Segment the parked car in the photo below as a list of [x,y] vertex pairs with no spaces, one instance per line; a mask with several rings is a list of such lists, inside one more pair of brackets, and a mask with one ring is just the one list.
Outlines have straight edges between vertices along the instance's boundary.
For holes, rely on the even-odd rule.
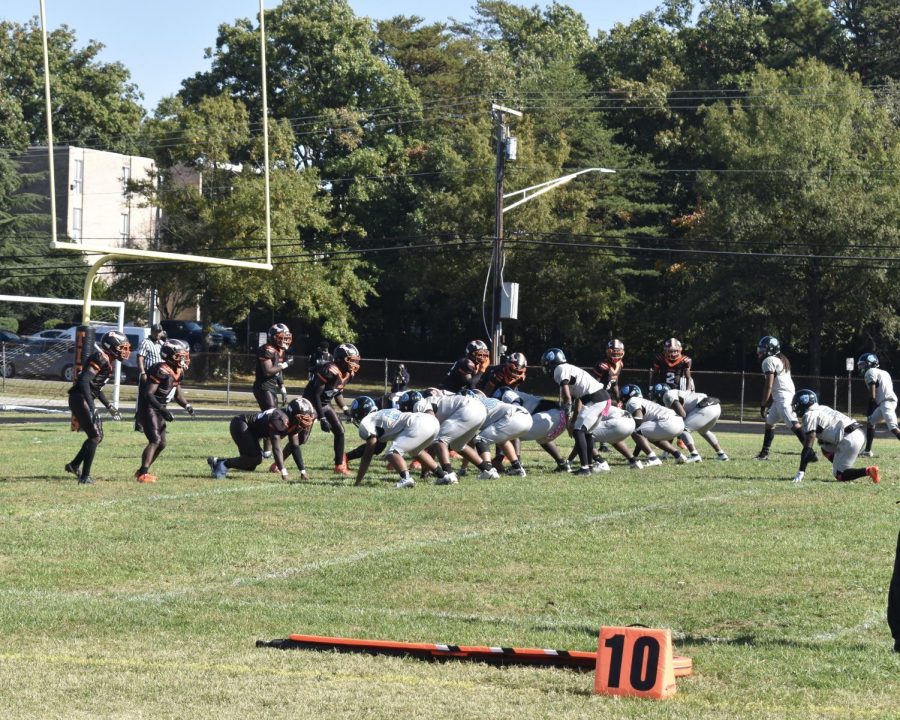
[[218,323],[212,323],[211,327],[214,333],[221,335],[223,340],[223,345],[228,347],[233,348],[237,345],[237,336],[233,329]]
[[74,351],[75,345],[73,341],[64,339],[39,351],[29,353],[15,370],[18,375],[32,377],[36,377],[48,379],[57,379],[74,382]]
[[218,350],[222,348],[224,340],[222,335],[217,332],[210,333],[208,337],[208,346],[205,341],[203,328],[198,322],[168,319],[159,322],[169,339],[179,339],[187,342],[192,353],[198,353],[210,350]]
[[45,340],[74,339],[74,334],[71,330],[59,329],[44,329],[28,337],[32,339]]
[[12,331],[0,329],[0,343],[11,345],[19,345],[25,342],[22,337]]

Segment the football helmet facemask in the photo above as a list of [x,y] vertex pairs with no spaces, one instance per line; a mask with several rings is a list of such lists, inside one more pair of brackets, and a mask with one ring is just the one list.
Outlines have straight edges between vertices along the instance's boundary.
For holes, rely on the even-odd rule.
[[295,423],[301,430],[305,431],[313,426],[316,416],[316,412],[311,402],[308,399],[300,397],[293,400],[288,404],[286,411],[292,423]]
[[131,345],[126,335],[118,331],[109,331],[102,336],[100,343],[100,348],[107,354],[118,360],[123,361],[127,360],[130,356],[131,350]]
[[777,355],[780,351],[780,343],[778,339],[772,336],[767,335],[760,339],[757,346],[757,354],[759,358]]
[[511,354],[501,369],[500,374],[505,384],[513,384],[524,380],[527,370],[527,360],[523,353],[517,352]]
[[370,396],[359,396],[353,400],[350,406],[349,413],[352,423],[358,426],[363,419],[370,414],[377,411],[377,407],[375,402]]
[[664,346],[665,357],[670,362],[676,362],[682,355],[682,345],[678,339],[671,337],[665,341]]
[[473,340],[467,344],[466,349],[467,356],[479,365],[481,365],[489,361],[490,356],[487,344],[481,340]]
[[877,356],[873,353],[865,353],[858,358],[856,365],[857,369],[860,375],[864,375],[868,369],[879,367],[879,361]]
[[608,359],[613,362],[618,362],[624,358],[625,350],[624,344],[620,339],[612,338],[607,345],[606,354]]
[[803,416],[809,410],[818,405],[818,399],[815,391],[808,389],[803,389],[796,392],[792,398],[791,407],[798,416]]
[[267,334],[267,339],[268,343],[277,348],[285,350],[288,349],[292,341],[292,335],[288,327],[282,323],[277,323],[270,327]]
[[359,352],[355,345],[348,343],[343,343],[334,350],[334,360],[341,366],[344,371],[355,375],[359,370],[361,366]]
[[188,345],[185,341],[178,339],[172,339],[166,341],[160,349],[160,356],[172,369],[176,369],[186,370],[190,364],[190,349]]

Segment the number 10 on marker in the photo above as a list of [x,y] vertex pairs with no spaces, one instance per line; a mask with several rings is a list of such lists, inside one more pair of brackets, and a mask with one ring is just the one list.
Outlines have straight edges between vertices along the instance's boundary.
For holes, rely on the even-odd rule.
[[632,627],[603,627],[601,631],[598,644],[595,691],[604,694],[641,696],[661,699],[669,696],[675,692],[675,684],[671,635],[671,631]]

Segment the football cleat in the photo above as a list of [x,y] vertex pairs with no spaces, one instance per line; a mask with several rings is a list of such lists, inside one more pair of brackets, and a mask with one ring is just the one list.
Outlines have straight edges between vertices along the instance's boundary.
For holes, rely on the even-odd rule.
[[866,467],[865,471],[867,476],[872,479],[873,483],[880,483],[881,479],[880,472],[878,467],[873,465]]
[[497,479],[500,477],[498,471],[493,467],[482,471],[478,474],[477,479],[482,480],[488,480]]
[[721,461],[729,461],[730,459],[726,452],[724,451],[720,451],[716,453],[716,458]]
[[80,468],[72,463],[67,463],[64,468],[66,472],[70,473],[79,477],[80,473]]
[[646,467],[660,466],[663,464],[661,460],[658,456],[654,455],[648,457],[644,463]]
[[686,462],[691,463],[697,463],[702,462],[702,458],[699,453],[695,452],[687,456]]
[[395,488],[399,489],[412,488],[416,486],[415,480],[411,477],[406,477],[408,478],[403,479],[396,483]]
[[873,451],[869,450],[864,450],[859,453],[859,457],[875,457],[875,455]]
[[758,461],[770,461],[769,451],[761,451],[754,459]]
[[577,470],[573,471],[572,474],[578,476],[587,476],[592,474],[591,468],[588,466],[584,467],[581,467]]
[[630,469],[636,470],[640,470],[644,468],[644,463],[640,460],[636,458],[632,458],[629,462]]
[[610,467],[607,461],[594,461],[591,467],[591,471],[594,473],[610,472]]
[[345,462],[334,466],[334,473],[340,475],[345,476],[349,476],[352,474],[347,465],[345,460]]
[[527,477],[527,473],[524,467],[520,467],[522,466],[516,468],[512,467],[506,468],[504,475],[508,476]]
[[555,473],[570,473],[572,470],[570,464],[566,461],[562,463],[558,463],[556,467],[553,471]]
[[676,464],[685,464],[689,462],[688,458],[684,455],[680,453],[676,456],[675,455],[675,460]]
[[135,473],[135,478],[138,483],[147,484],[151,484],[157,482],[157,477],[149,473],[138,474],[138,472]]
[[78,480],[78,484],[93,484],[93,481],[90,476],[85,475],[81,475]]
[[449,485],[458,484],[459,480],[455,472],[450,472],[446,473],[441,477],[436,478],[434,482],[437,485]]
[[264,451],[261,456],[265,459],[269,459],[273,457],[273,455],[272,451]]

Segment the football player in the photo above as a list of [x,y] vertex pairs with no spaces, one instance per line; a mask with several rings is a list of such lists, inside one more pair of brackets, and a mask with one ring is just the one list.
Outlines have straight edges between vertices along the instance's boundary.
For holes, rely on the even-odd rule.
[[97,448],[103,438],[102,420],[95,410],[94,401],[99,400],[108,411],[113,420],[122,420],[118,408],[108,400],[103,392],[103,388],[109,380],[114,371],[114,361],[126,361],[130,356],[131,350],[130,343],[126,335],[117,331],[110,331],[103,335],[99,344],[88,358],[68,393],[68,404],[73,416],[72,430],[82,429],[87,436],[75,458],[65,465],[65,470],[77,476],[79,484],[92,484],[90,473]]
[[360,355],[354,344],[344,343],[335,348],[333,361],[320,365],[315,377],[308,384],[302,396],[310,401],[315,409],[322,431],[333,433],[334,469],[335,474],[347,476],[352,475],[347,465],[347,458],[344,451],[345,445],[344,425],[331,404],[335,403],[346,417],[348,407],[343,397],[344,388],[358,372],[361,366]]
[[567,429],[567,418],[556,403],[520,390],[507,387],[497,389],[494,396],[505,403],[523,406],[532,416],[532,427],[517,439],[521,441],[534,440],[557,462],[554,472],[570,472],[569,465],[563,457],[553,441]]
[[691,375],[692,359],[684,354],[681,342],[672,336],[665,341],[663,352],[657,355],[654,359],[652,368],[650,386],[661,383],[673,388],[681,390],[695,390]]
[[693,460],[700,461],[701,457],[694,444],[691,432],[698,432],[716,452],[717,460],[728,461],[729,457],[722,448],[712,430],[721,415],[720,400],[702,393],[674,389],[662,384],[656,384],[651,391],[651,399],[676,412],[684,421],[685,429],[681,437]]
[[140,423],[148,443],[142,454],[141,465],[134,475],[138,483],[155,483],[157,478],[149,472],[151,466],[165,448],[167,423],[175,419],[167,405],[172,399],[192,417],[194,413],[193,408],[184,397],[180,385],[183,375],[190,363],[189,345],[184,341],[177,339],[165,341],[160,350],[161,361],[150,367],[146,380],[142,387],[143,396],[140,405]]
[[490,359],[488,347],[483,340],[473,340],[466,345],[466,356],[458,360],[453,364],[440,385],[440,389],[455,393],[464,388],[476,388],[483,374],[488,367]]
[[633,436],[639,448],[648,454],[647,466],[661,465],[660,460],[645,441],[649,441],[666,452],[674,456],[676,463],[681,464],[697,461],[683,455],[671,441],[684,432],[684,421],[674,411],[643,397],[640,387],[633,384],[622,386],[620,392],[627,412],[634,418],[636,429]]
[[415,482],[409,472],[404,456],[408,454],[417,458],[427,472],[438,470],[437,463],[423,450],[434,443],[440,430],[440,424],[436,417],[428,413],[415,411],[415,406],[423,400],[421,394],[415,391],[403,393],[402,404],[409,409],[405,411],[394,408],[378,410],[373,399],[367,396],[359,396],[352,401],[349,412],[352,421],[358,428],[359,436],[364,440],[364,451],[361,456],[355,483],[356,487],[362,483],[373,456],[385,450],[389,465],[399,474],[399,480],[394,487],[399,489],[415,487]]
[[607,390],[614,401],[619,402],[618,381],[624,366],[625,345],[622,341],[614,338],[607,343],[606,354],[606,359],[598,361],[592,371],[603,387]]
[[[284,405],[287,401],[287,391],[282,373],[295,362],[293,356],[286,357],[286,351],[291,345],[292,335],[288,327],[281,322],[271,326],[267,333],[267,342],[257,350],[255,379],[253,385],[253,393],[260,410],[267,410],[278,406],[276,395],[280,393]],[[268,441],[264,440],[263,457],[268,458],[272,456]]]
[[431,452],[439,464],[436,483],[442,485],[458,483],[458,476],[453,472],[450,457],[450,450],[457,452],[479,469],[478,479],[499,479],[499,473],[493,466],[490,460],[484,460],[469,444],[476,436],[487,415],[486,407],[475,398],[460,394],[450,394],[437,388],[431,388],[422,393],[424,402],[419,405],[417,409],[434,414],[440,424],[440,430]]
[[542,355],[541,362],[545,372],[552,373],[554,380],[559,387],[560,406],[567,417],[569,432],[574,436],[581,467],[574,474],[585,475],[603,471],[603,460],[594,457],[593,448],[593,437],[585,426],[584,410],[596,403],[610,404],[610,395],[601,385],[598,380],[582,369],[567,362],[564,352],[558,348],[551,348]]
[[875,465],[862,468],[852,467],[865,443],[864,425],[839,412],[819,403],[815,391],[805,389],[795,393],[792,398],[792,408],[797,416],[801,418],[804,442],[799,469],[792,482],[799,482],[803,480],[808,462],[815,452],[813,447],[817,437],[823,453],[832,463],[834,477],[839,481],[851,481],[867,475],[875,483],[879,483],[881,478],[879,468]]
[[476,398],[486,407],[486,417],[474,439],[475,448],[483,461],[491,462],[492,458],[490,450],[491,444],[496,444],[503,457],[511,462],[509,467],[505,474],[523,477],[527,476],[526,470],[522,467],[514,441],[530,430],[533,422],[531,413],[519,404],[511,404],[494,397],[488,397],[478,390],[465,390],[464,393]]
[[[762,362],[762,369],[765,379],[759,413],[765,422],[764,436],[762,449],[755,459],[763,461],[769,460],[770,447],[774,438],[776,423],[781,422],[787,424],[797,437],[801,444],[805,446],[805,438],[799,421],[792,407],[792,399],[796,390],[791,375],[791,366],[789,360],[781,351],[779,339],[767,335],[760,339],[757,346],[757,356]],[[814,452],[808,461],[814,463],[817,459]]]
[[527,360],[523,353],[515,352],[507,356],[497,365],[489,367],[482,377],[477,386],[484,394],[490,397],[501,387],[515,388],[525,381],[527,373]]
[[890,374],[879,368],[879,359],[874,353],[865,353],[857,360],[857,371],[863,376],[869,395],[865,450],[859,454],[864,457],[874,457],[872,447],[876,425],[881,421],[885,422],[889,431],[900,440],[900,430],[897,418],[897,399]]
[[262,441],[268,438],[274,457],[275,471],[286,481],[290,475],[284,464],[284,457],[280,442],[281,438],[287,438],[292,456],[303,480],[309,479],[304,463],[301,447],[309,438],[317,413],[307,398],[296,398],[289,403],[285,409],[273,408],[255,414],[239,415],[232,418],[229,429],[232,438],[239,450],[239,456],[227,459],[208,457],[207,462],[211,469],[212,476],[217,479],[225,479],[228,468],[253,471],[263,460]]
[[[638,470],[643,469],[643,463],[637,459],[625,443],[625,439],[634,435],[636,428],[636,423],[633,417],[627,412],[612,402],[608,404],[597,403],[586,409],[584,413],[584,425],[587,431],[591,433],[595,441],[605,444],[610,444],[628,461],[630,468]],[[599,471],[609,471],[609,463],[601,459]],[[642,449],[648,450],[648,454],[653,453],[648,444],[643,444]]]
[[308,359],[308,381],[313,380],[318,370],[319,366],[332,362],[334,358],[329,350],[329,344],[327,340],[322,340],[313,352]]

